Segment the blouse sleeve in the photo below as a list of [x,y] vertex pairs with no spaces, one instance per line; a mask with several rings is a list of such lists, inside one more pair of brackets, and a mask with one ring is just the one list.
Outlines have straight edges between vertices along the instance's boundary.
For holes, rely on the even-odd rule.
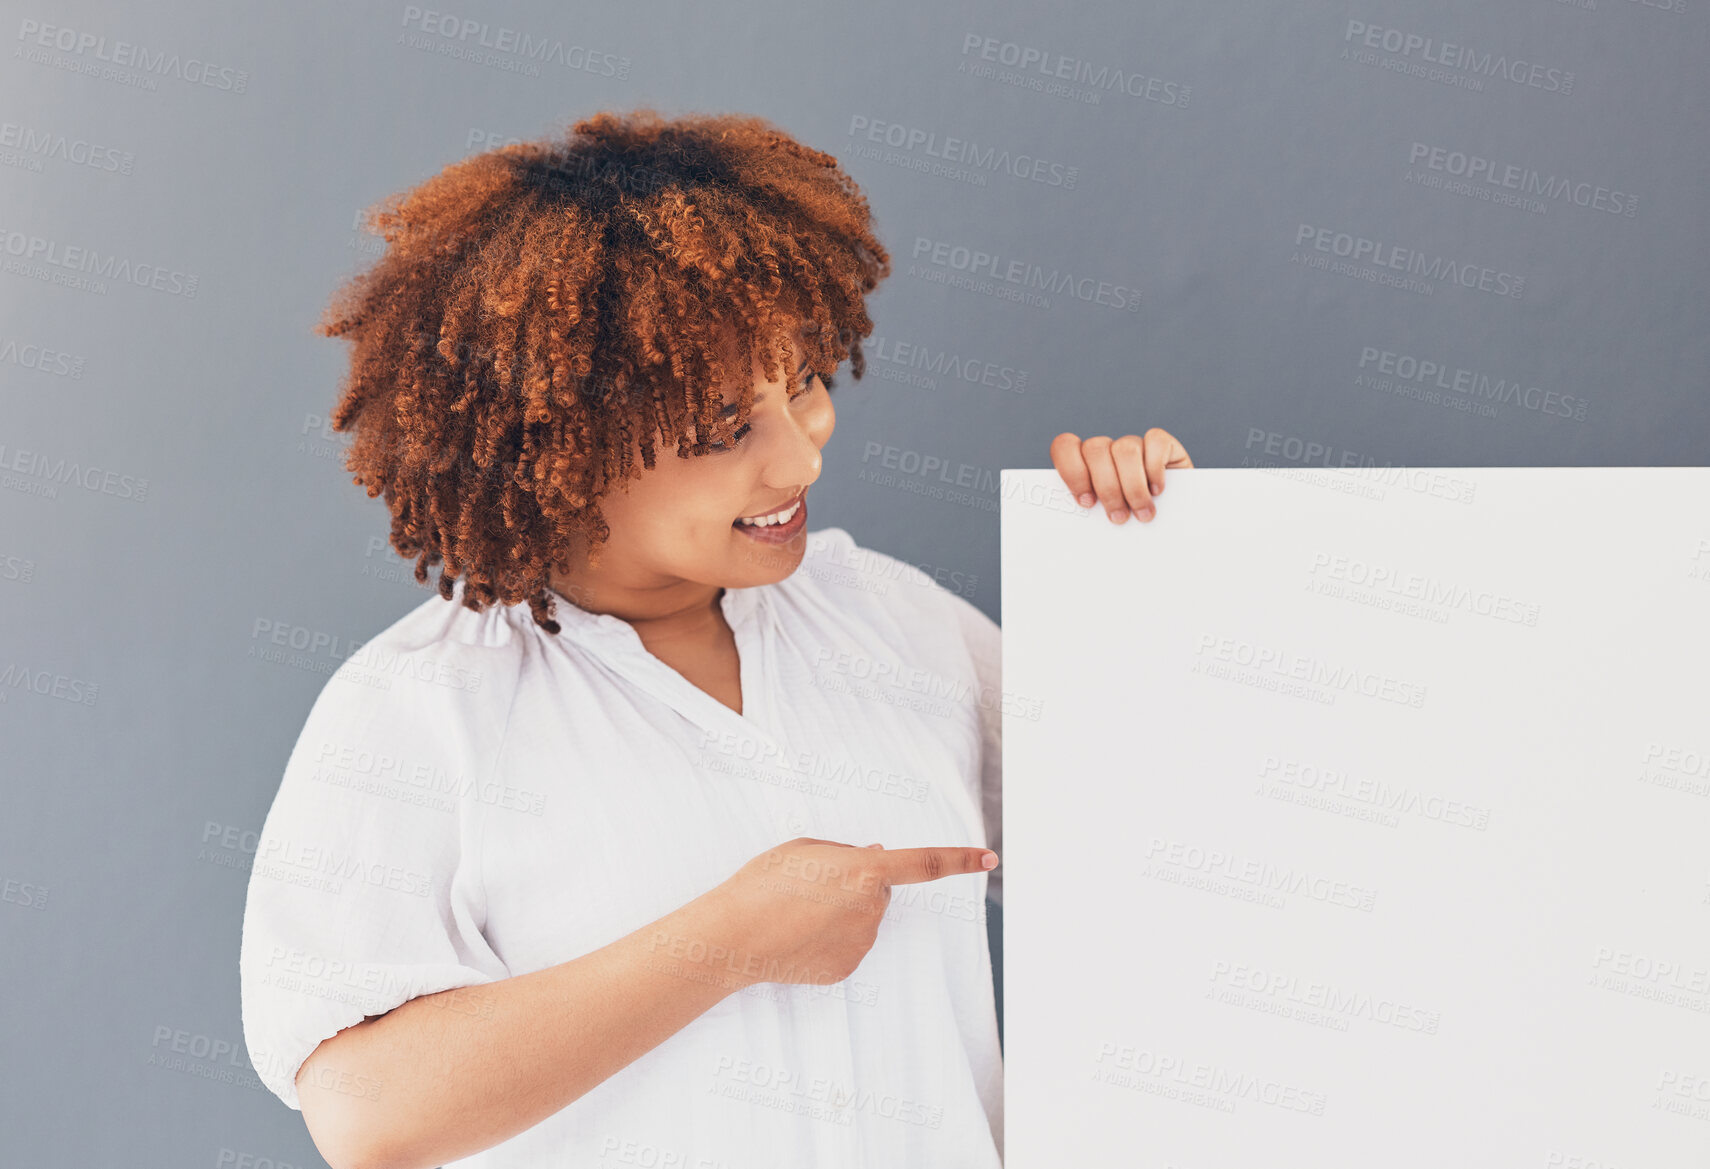
[[[1002,782],[1003,756],[1001,627],[981,610],[957,593],[941,590],[953,609],[974,665],[978,688],[977,701],[981,735],[979,779],[980,799],[988,846],[1002,858]],[[1002,908],[1002,864],[988,876],[987,897]]]
[[[468,793],[480,790],[509,712],[492,702],[501,696],[492,671],[449,660],[468,647],[450,647],[429,669],[373,670],[347,659],[319,692],[300,734],[261,832],[248,885],[239,956],[243,1032],[253,1065],[261,1081],[293,1110],[302,1108],[294,1077],[321,1040],[415,997],[504,979],[509,971],[483,938],[484,904],[477,849],[480,804]],[[351,1081],[339,1089],[360,1094],[379,1087]]]
[[[908,598],[896,611],[913,616],[911,632],[918,634],[917,642],[941,646],[958,641],[970,660],[980,742],[976,793],[988,847],[1002,855],[1002,713],[1003,709],[1001,627],[961,594],[950,590],[922,569],[883,552],[858,545],[845,529],[833,527],[810,534],[809,553],[828,557],[839,566],[852,566],[857,573],[876,574],[884,581],[902,581],[912,586],[901,590],[856,588],[850,596],[864,601],[878,596],[887,607],[897,605],[896,597]],[[1002,907],[1002,865],[987,876],[987,898]],[[939,632],[954,629],[956,637],[940,640]],[[827,574],[828,581],[837,581],[837,574]]]

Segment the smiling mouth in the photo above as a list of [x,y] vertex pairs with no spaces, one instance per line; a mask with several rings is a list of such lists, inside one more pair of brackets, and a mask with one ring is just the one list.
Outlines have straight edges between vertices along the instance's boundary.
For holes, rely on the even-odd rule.
[[804,503],[805,490],[797,494],[793,500],[782,507],[756,517],[740,517],[732,523],[736,526],[747,527],[761,527],[782,526],[793,519]]

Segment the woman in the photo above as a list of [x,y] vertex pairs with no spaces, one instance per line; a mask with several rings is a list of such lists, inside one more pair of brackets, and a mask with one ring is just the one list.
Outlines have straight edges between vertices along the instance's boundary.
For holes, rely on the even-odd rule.
[[[834,527],[808,533],[808,493],[834,425],[830,373],[846,358],[861,376],[866,295],[890,269],[859,191],[833,160],[752,117],[662,118],[648,110],[578,121],[566,139],[502,148],[453,165],[375,216],[389,252],[341,291],[321,329],[355,343],[335,428],[355,431],[348,468],[391,509],[393,547],[441,571],[432,597],[345,660],[312,706],[264,826],[249,887],[240,960],[246,1042],[263,1083],[297,1109],[334,1169],[470,1166],[973,1167],[1001,1164],[1001,1070],[983,906],[996,880],[1002,703],[998,627],[965,599]],[[1166,468],[1192,465],[1174,438],[1157,429],[1120,439],[1056,436],[1051,459],[1082,504],[1148,520]]]

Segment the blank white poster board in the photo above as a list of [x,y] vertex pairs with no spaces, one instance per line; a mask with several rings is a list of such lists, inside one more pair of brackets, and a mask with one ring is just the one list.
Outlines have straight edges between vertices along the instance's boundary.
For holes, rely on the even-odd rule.
[[1152,1169],[1441,1169],[1446,1166],[1705,1169],[1710,1145],[1710,468],[1171,470],[1153,523],[1111,525],[1101,507],[1078,509],[1053,470],[1004,470],[1001,517],[1004,644],[1006,1163],[1011,1169],[1130,1166]]

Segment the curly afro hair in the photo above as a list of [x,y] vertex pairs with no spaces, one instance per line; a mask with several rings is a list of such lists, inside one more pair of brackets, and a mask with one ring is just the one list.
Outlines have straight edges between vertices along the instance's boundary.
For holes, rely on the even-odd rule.
[[[890,257],[873,233],[866,199],[832,156],[806,147],[760,117],[696,114],[669,120],[646,107],[626,114],[602,112],[575,122],[569,134],[497,148],[454,163],[417,187],[369,207],[365,225],[388,243],[384,254],[338,289],[315,332],[353,340],[350,367],[330,423],[354,434],[345,465],[371,497],[383,494],[392,517],[390,543],[401,556],[414,557],[418,583],[439,563],[438,592],[449,601],[459,575],[469,609],[527,601],[537,625],[557,634],[548,584],[573,532],[586,538],[591,566],[610,533],[599,507],[604,492],[656,465],[658,447],[674,443],[679,458],[702,454],[746,423],[753,395],[750,371],[757,353],[769,380],[783,372],[791,395],[801,384],[789,355],[799,341],[812,371],[826,380],[846,357],[857,380],[866,368],[859,341],[873,331],[863,298],[890,272]],[[733,377],[742,385],[735,418],[724,417],[721,389]]]

